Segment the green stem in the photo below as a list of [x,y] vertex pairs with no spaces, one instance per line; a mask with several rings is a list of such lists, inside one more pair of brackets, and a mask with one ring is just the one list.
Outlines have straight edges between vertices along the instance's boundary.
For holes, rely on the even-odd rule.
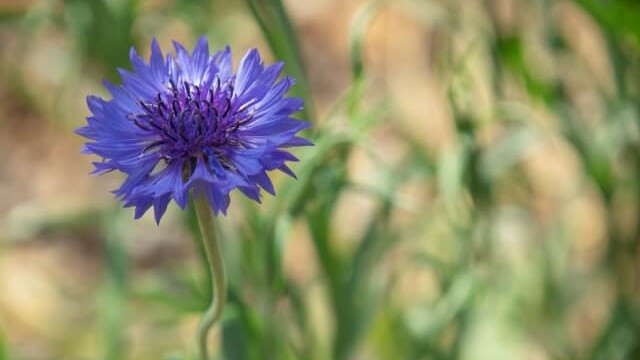
[[215,231],[213,217],[210,206],[203,196],[194,198],[195,210],[197,216],[203,243],[211,273],[212,288],[213,292],[210,305],[200,321],[197,334],[198,347],[200,360],[209,360],[208,353],[207,342],[209,330],[220,319],[226,300],[226,279],[222,257],[221,246]]
[[286,66],[286,71],[296,79],[297,86],[292,89],[292,93],[297,96],[304,98],[305,105],[302,111],[302,117],[308,121],[314,122],[314,114],[311,96],[309,86],[296,32],[289,18],[282,0],[245,0],[253,16],[261,30],[270,47],[273,54],[276,58],[285,62]]

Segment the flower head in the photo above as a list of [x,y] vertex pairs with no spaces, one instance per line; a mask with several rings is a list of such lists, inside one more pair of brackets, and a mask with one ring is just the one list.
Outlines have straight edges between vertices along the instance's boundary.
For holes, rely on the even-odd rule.
[[87,102],[92,115],[87,118],[87,125],[75,131],[88,139],[83,152],[103,157],[103,161],[94,163],[96,174],[117,170],[126,174],[126,181],[113,193],[128,206],[135,206],[135,217],[139,219],[152,205],[158,223],[172,198],[182,209],[186,206],[189,191],[193,190],[195,196],[204,196],[215,211],[225,213],[229,205],[229,193],[236,188],[250,198],[260,202],[261,188],[272,194],[276,192],[266,172],[277,169],[295,177],[285,162],[298,160],[285,149],[290,147],[312,145],[308,140],[296,136],[296,133],[308,127],[308,123],[295,119],[291,115],[303,109],[303,100],[285,95],[295,80],[286,76],[279,79],[283,66],[281,62],[265,67],[257,50],[250,50],[242,59],[236,74],[232,70],[231,52],[229,47],[210,56],[207,40],[203,36],[190,54],[180,43],[174,42],[175,54],[163,54],[156,40],[152,42],[150,60],[148,64],[132,48],[130,54],[133,72],[119,69],[123,85],[104,83],[113,98],[109,100],[89,95]]

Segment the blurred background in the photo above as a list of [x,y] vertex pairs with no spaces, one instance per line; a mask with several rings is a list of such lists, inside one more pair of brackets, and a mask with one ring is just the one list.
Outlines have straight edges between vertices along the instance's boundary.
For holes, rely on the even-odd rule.
[[286,60],[288,72],[299,80],[294,93],[307,99],[306,111],[299,116],[314,124],[308,135],[317,146],[293,151],[302,161],[294,165],[299,181],[275,174],[278,197],[266,196],[261,206],[234,195],[228,218],[219,218],[230,285],[230,302],[212,338],[215,359],[262,359],[605,360],[640,359],[640,5],[636,0],[179,0],[0,0],[0,360],[99,359],[112,360],[193,359],[195,326],[209,299],[208,277],[193,215],[172,205],[159,228],[150,214],[137,221],[110,196],[123,178],[115,173],[96,178],[89,175],[92,159],[80,154],[82,139],[72,133],[87,117],[86,94],[107,96],[100,79],[118,80],[116,67],[128,68],[128,50],[132,45],[148,57],[150,38],[157,37],[166,52],[174,38],[191,48],[197,36],[206,35],[216,50],[230,43],[237,61],[248,48],[257,46],[269,61]]

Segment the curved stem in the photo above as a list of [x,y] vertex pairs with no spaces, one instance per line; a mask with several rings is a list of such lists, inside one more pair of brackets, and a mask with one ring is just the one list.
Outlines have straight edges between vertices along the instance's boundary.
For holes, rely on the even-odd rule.
[[211,299],[211,303],[200,321],[197,333],[197,337],[199,356],[199,360],[209,360],[207,344],[209,330],[220,319],[226,300],[226,279],[220,244],[214,227],[214,223],[211,208],[204,196],[194,197],[195,209],[209,266],[211,272],[212,288],[213,293]]

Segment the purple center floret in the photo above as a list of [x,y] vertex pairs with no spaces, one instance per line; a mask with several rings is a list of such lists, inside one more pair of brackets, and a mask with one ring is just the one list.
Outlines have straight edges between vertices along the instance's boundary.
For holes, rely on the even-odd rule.
[[144,148],[143,153],[147,153],[155,151],[167,162],[177,158],[195,158],[201,156],[207,157],[213,155],[224,165],[231,166],[230,162],[225,159],[221,152],[217,152],[215,148],[225,145],[242,147],[242,143],[235,137],[235,132],[242,125],[251,121],[253,116],[252,111],[246,103],[239,107],[235,106],[232,100],[234,76],[223,83],[218,78],[214,86],[208,89],[202,89],[185,81],[178,85],[171,81],[168,87],[169,91],[158,93],[154,101],[138,101],[144,112],[140,114],[130,114],[130,119],[142,130],[153,133],[160,139],[150,143]]

